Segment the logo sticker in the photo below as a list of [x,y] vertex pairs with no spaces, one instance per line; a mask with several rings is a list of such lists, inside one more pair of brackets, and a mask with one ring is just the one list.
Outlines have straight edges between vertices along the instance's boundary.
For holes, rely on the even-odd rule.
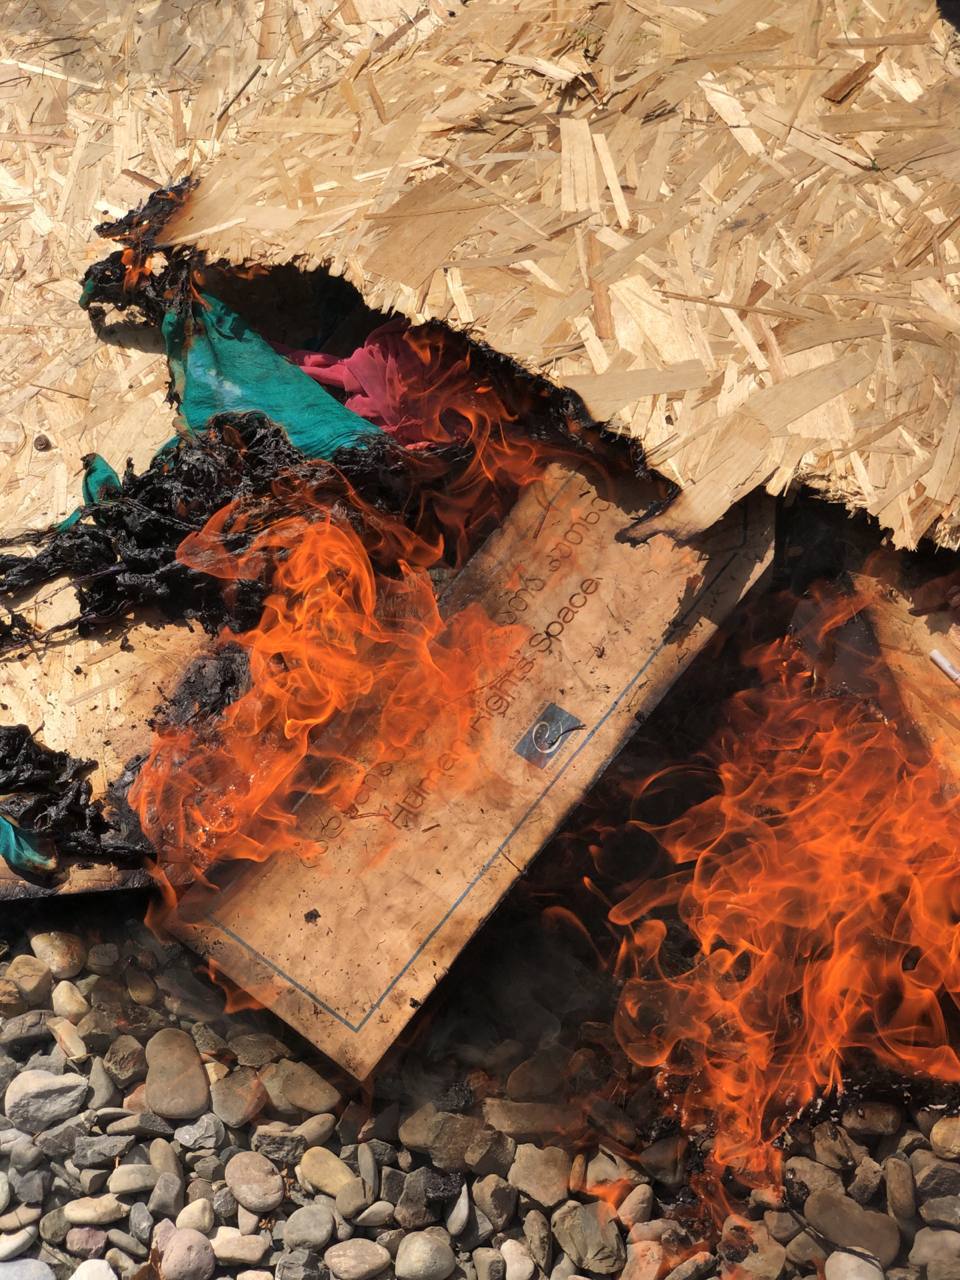
[[516,753],[540,769],[545,769],[555,757],[561,753],[575,732],[586,727],[577,718],[554,703],[548,703],[543,709],[515,747]]

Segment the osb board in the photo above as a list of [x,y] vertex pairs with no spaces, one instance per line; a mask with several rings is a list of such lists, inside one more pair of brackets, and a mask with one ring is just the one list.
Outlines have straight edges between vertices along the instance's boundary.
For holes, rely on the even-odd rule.
[[915,594],[901,584],[894,561],[883,576],[858,575],[854,581],[857,592],[867,603],[867,611],[881,648],[883,659],[894,677],[902,700],[913,721],[928,742],[940,749],[941,758],[950,761],[955,773],[960,772],[960,763],[955,764],[960,746],[960,688],[930,657],[936,651],[960,673],[960,622],[956,610],[946,608],[915,615],[911,609],[926,606],[933,593],[928,590]]
[[[295,836],[267,860],[228,876],[222,893],[193,887],[170,924],[180,936],[359,1078],[369,1073],[563,817],[630,733],[638,716],[648,713],[768,562],[772,551],[772,504],[767,499],[734,511],[694,549],[659,534],[639,548],[615,539],[627,520],[626,512],[600,496],[582,475],[556,467],[522,497],[505,523],[472,560],[442,603],[445,613],[478,599],[495,619],[522,621],[527,636],[478,700],[485,736],[470,738],[429,770],[396,766],[388,776],[372,775],[358,813],[348,817],[310,796],[298,811],[300,829],[327,845],[321,857],[298,854]],[[627,511],[650,497],[635,486],[620,493]],[[458,754],[471,758],[469,787],[457,787]]]
[[643,440],[653,464],[685,486],[673,518],[682,526],[705,527],[739,495],[758,484],[779,492],[796,476],[875,515],[904,547],[931,531],[951,546],[960,542],[960,368],[958,364],[960,171],[956,141],[960,93],[955,32],[938,18],[932,0],[729,0],[476,0],[418,41],[373,46],[334,74],[253,83],[235,114],[237,129],[170,230],[170,239],[231,261],[321,263],[354,281],[370,303],[472,329],[498,349],[580,391],[599,419],[615,413],[621,429]]

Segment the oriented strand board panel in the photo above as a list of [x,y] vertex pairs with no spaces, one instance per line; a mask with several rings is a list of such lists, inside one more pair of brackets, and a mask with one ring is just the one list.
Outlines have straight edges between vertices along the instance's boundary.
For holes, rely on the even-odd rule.
[[353,281],[371,305],[468,329],[505,354],[582,394],[592,412],[642,441],[651,463],[684,488],[670,517],[684,527],[706,527],[738,497],[758,484],[781,492],[795,476],[872,513],[903,547],[928,534],[960,546],[960,235],[960,170],[956,134],[960,100],[960,41],[931,0],[474,0],[422,10],[439,16],[434,26],[369,42],[361,55],[333,67],[344,47],[331,40],[325,62],[257,76],[230,110],[231,127],[188,203],[168,225],[169,240],[234,262],[322,264]]
[[245,867],[216,895],[196,885],[187,895],[172,926],[178,934],[359,1078],[368,1074],[556,826],[628,737],[637,718],[650,710],[769,561],[772,544],[772,504],[766,499],[735,510],[694,548],[657,534],[641,547],[629,546],[615,536],[653,495],[634,484],[610,502],[580,473],[554,467],[522,496],[508,519],[467,566],[443,600],[446,615],[477,599],[495,619],[523,622],[527,636],[480,698],[477,714],[487,731],[467,789],[457,787],[457,753],[439,759],[428,775],[396,767],[388,777],[371,777],[358,816],[349,819],[313,796],[298,811],[304,832],[327,839],[326,856],[307,866],[291,848],[278,848],[268,863]]
[[[949,761],[954,772],[960,738],[960,622],[955,610],[945,609],[919,615],[911,612],[912,608],[925,607],[936,590],[922,589],[916,595],[899,583],[895,561],[889,573],[879,578],[862,575],[855,577],[855,588],[866,602],[868,616],[879,641],[884,662],[895,679],[899,693],[909,714],[927,742],[938,749],[940,760]],[[958,675],[954,680],[933,658],[934,653]]]

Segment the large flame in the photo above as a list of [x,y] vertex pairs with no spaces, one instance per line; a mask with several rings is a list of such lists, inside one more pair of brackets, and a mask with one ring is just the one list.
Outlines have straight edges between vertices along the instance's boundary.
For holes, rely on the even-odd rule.
[[[654,836],[677,869],[660,879],[638,884],[609,916],[625,936],[620,962],[627,977],[617,1017],[618,1038],[635,1063],[661,1069],[661,1081],[678,1080],[681,1122],[716,1135],[706,1171],[715,1188],[727,1168],[749,1186],[777,1183],[780,1155],[771,1144],[797,1110],[822,1092],[841,1088],[843,1065],[863,1052],[895,1070],[960,1081],[960,1061],[950,1043],[947,1018],[960,1002],[960,878],[957,873],[960,809],[946,787],[936,754],[901,732],[891,716],[896,694],[878,661],[870,668],[874,697],[820,689],[808,649],[788,638],[754,648],[744,658],[759,676],[754,686],[735,695],[702,764],[716,777],[716,792],[664,827],[636,824]],[[820,640],[835,636],[860,603],[848,600],[830,610]],[[677,938],[677,917],[696,946],[692,961]],[[647,790],[676,785],[676,775],[662,774],[645,783]]]
[[[298,826],[297,809],[305,794],[322,794],[347,816],[362,799],[364,780],[400,761],[422,760],[425,766],[456,750],[458,785],[467,785],[481,744],[472,727],[478,695],[522,640],[519,627],[497,625],[475,604],[444,620],[439,610],[429,569],[461,564],[479,535],[501,517],[520,486],[533,482],[557,451],[509,434],[524,406],[511,404],[471,367],[470,355],[435,331],[403,337],[405,387],[423,416],[419,439],[434,445],[468,446],[451,473],[442,454],[413,452],[409,463],[419,477],[406,523],[373,507],[329,464],[317,464],[315,481],[309,469],[257,504],[231,502],[179,547],[181,562],[222,580],[227,593],[240,580],[270,581],[271,589],[258,625],[242,636],[225,630],[218,643],[241,646],[249,657],[250,688],[217,718],[159,730],[130,795],[144,830],[164,862],[188,864],[200,877],[222,860],[269,858],[280,848],[316,857],[323,844]],[[529,411],[543,411],[540,389],[527,389]]]

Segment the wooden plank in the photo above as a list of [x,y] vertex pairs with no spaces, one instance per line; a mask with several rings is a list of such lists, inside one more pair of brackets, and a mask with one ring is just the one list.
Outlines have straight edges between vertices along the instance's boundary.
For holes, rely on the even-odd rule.
[[478,714],[487,724],[479,761],[471,759],[469,789],[458,789],[456,752],[439,760],[429,776],[400,766],[387,777],[373,777],[352,819],[313,796],[298,811],[301,829],[329,846],[320,861],[298,857],[295,842],[258,866],[236,864],[219,875],[222,891],[191,888],[171,925],[175,932],[359,1078],[369,1073],[557,825],[695,654],[770,560],[773,503],[760,495],[738,508],[694,547],[658,535],[639,548],[615,537],[654,496],[648,488],[633,483],[607,499],[580,473],[555,466],[521,498],[508,519],[467,566],[441,602],[446,616],[477,599],[495,619],[522,622],[528,636],[484,693]]

